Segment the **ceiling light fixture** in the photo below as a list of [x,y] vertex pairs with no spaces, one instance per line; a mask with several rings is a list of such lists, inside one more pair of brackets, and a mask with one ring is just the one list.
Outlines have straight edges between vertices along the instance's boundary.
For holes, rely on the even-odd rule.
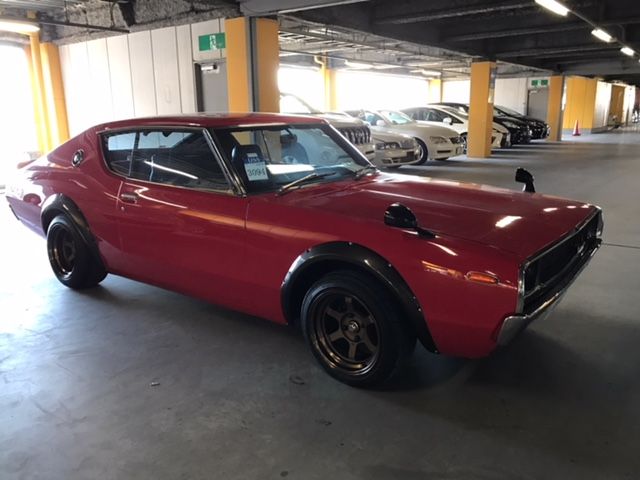
[[8,19],[4,19],[0,18],[0,31],[11,32],[16,33],[27,34],[39,32],[40,28],[37,24],[27,21]]
[[635,52],[634,50],[626,46],[625,46],[620,49],[620,51],[624,54],[630,56],[634,56]]
[[603,30],[599,28],[594,28],[596,29],[592,30],[591,34],[601,40],[608,43],[612,42],[613,38],[610,34]]
[[536,3],[545,8],[559,15],[563,16],[567,16],[569,9],[557,1],[555,0],[535,0]]
[[421,69],[417,69],[415,70],[411,70],[410,73],[419,73],[425,76],[432,77],[440,77],[442,72],[429,70]]
[[368,69],[372,68],[372,65],[365,63],[357,62],[355,61],[345,60],[345,65],[351,68],[358,69]]

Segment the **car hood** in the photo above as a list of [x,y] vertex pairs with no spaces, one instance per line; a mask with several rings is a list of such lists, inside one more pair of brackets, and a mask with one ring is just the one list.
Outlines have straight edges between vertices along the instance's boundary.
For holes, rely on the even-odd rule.
[[328,123],[336,128],[346,128],[363,126],[366,124],[361,120],[357,119],[338,114],[324,113],[315,113],[311,115],[326,120]]
[[408,124],[387,126],[388,127],[379,127],[375,126],[371,127],[371,130],[395,133],[401,133],[420,137],[427,136],[440,136],[448,138],[458,136],[457,132],[451,128],[441,126],[439,123],[416,122]]
[[382,225],[384,212],[391,203],[399,202],[410,208],[416,216],[420,225],[440,235],[456,237],[490,246],[513,254],[524,260],[567,234],[593,212],[596,207],[588,204],[540,194],[532,194],[481,185],[403,175],[379,174],[374,177],[350,183],[343,189],[306,188],[284,198],[303,208],[319,208],[324,212],[366,220],[379,221]]

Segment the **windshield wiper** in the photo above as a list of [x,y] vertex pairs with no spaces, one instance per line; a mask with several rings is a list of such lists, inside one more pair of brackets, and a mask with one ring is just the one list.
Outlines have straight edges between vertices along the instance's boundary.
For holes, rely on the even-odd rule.
[[289,183],[284,185],[277,190],[277,195],[282,195],[286,193],[292,189],[292,188],[300,186],[313,180],[330,176],[335,175],[335,172],[328,172],[324,173],[313,173],[309,174]]
[[368,165],[355,172],[354,179],[354,180],[358,180],[364,176],[368,173],[373,173],[378,171],[376,167],[372,165]]

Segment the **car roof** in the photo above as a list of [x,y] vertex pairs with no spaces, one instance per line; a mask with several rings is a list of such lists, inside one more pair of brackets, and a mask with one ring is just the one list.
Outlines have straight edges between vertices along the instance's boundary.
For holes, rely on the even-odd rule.
[[323,124],[328,122],[320,118],[306,115],[300,115],[269,113],[203,113],[201,114],[193,114],[137,118],[108,122],[92,127],[97,131],[101,131],[115,129],[149,127],[160,127],[165,126],[213,128],[263,126],[272,126],[286,124]]

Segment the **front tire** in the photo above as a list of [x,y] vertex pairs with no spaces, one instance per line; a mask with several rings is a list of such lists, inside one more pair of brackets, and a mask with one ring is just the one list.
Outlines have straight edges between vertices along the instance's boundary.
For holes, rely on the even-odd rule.
[[55,217],[51,222],[47,230],[47,245],[48,255],[51,267],[58,280],[67,287],[74,289],[84,289],[93,287],[100,283],[106,276],[107,272],[99,261],[95,259],[73,222],[65,215],[61,214]]
[[421,139],[415,138],[416,142],[417,142],[419,147],[418,160],[415,165],[421,165],[425,163],[428,159],[428,155],[429,155],[428,149],[426,145]]
[[316,359],[329,375],[342,382],[355,387],[371,387],[379,385],[389,379],[396,370],[413,351],[417,337],[407,328],[393,298],[386,289],[368,276],[353,271],[338,271],[326,275],[309,289],[303,301],[301,312],[303,335]]

